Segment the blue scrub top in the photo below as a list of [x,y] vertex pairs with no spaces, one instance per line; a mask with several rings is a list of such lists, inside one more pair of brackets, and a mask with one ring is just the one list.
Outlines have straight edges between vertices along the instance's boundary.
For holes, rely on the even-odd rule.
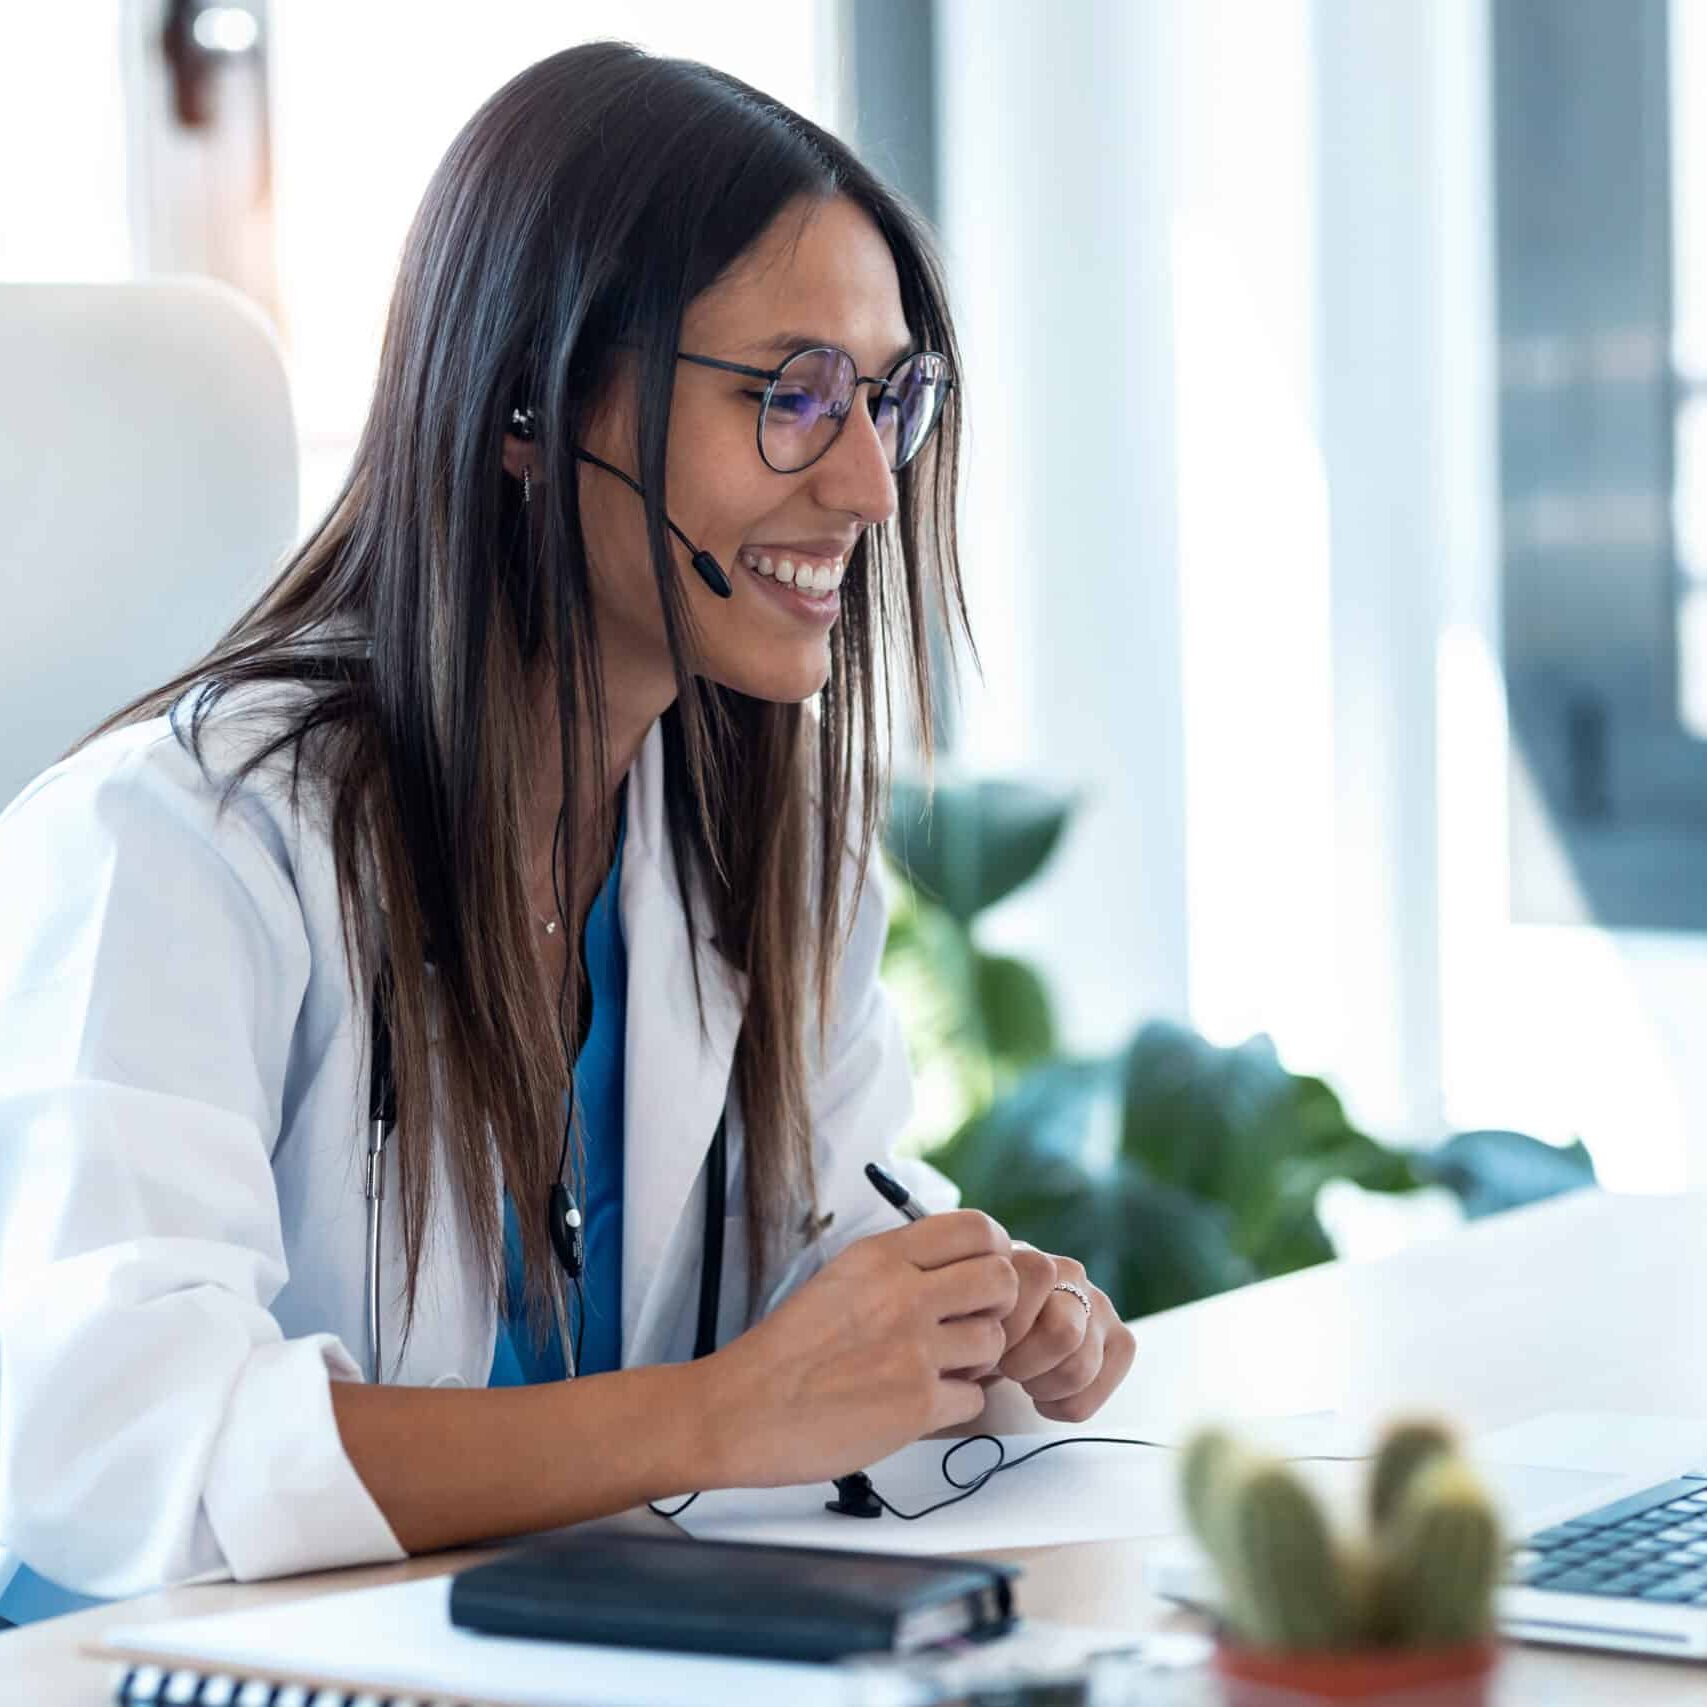
[[[613,865],[587,916],[583,941],[592,1010],[591,1024],[574,1069],[586,1154],[585,1195],[580,1197],[585,1243],[581,1296],[586,1301],[584,1322],[571,1289],[570,1324],[580,1343],[579,1375],[607,1372],[621,1368],[621,1284],[627,959],[618,903],[627,806],[621,816]],[[520,1241],[514,1201],[505,1195],[506,1302],[499,1316],[489,1386],[516,1386],[564,1379],[568,1368],[555,1326],[541,1343],[532,1337],[526,1318]]]
[[[611,1371],[621,1366],[621,1273],[627,960],[617,899],[627,819],[625,800],[612,868],[587,917],[583,940],[592,1004],[592,1024],[575,1066],[587,1152],[586,1201],[582,1204],[586,1250],[582,1289],[587,1305],[581,1345],[581,1374]],[[521,1255],[514,1203],[505,1197],[506,1308],[500,1312],[489,1386],[513,1386],[565,1378],[566,1366],[558,1334],[553,1328],[543,1346],[531,1340],[522,1306]],[[18,1625],[101,1604],[100,1599],[72,1593],[22,1565],[10,1583],[0,1587],[0,1616]],[[579,1322],[571,1293],[571,1324]]]

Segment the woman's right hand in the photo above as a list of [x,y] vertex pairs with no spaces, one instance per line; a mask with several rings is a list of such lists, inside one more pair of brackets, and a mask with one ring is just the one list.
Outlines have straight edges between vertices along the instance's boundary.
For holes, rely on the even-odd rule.
[[926,1434],[978,1418],[986,1398],[978,1377],[989,1372],[1005,1352],[1003,1323],[1019,1295],[1008,1234],[981,1211],[956,1209],[855,1241],[767,1317],[699,1365],[705,1377],[706,1420],[715,1474],[701,1486],[779,1486],[834,1478],[862,1468]]

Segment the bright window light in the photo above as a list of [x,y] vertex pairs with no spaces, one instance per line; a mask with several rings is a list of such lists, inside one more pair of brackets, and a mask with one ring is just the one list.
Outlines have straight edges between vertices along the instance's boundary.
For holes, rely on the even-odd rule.
[[75,32],[66,7],[0,5],[0,170],[0,280],[13,281],[121,280],[133,271],[126,163],[126,97],[121,71],[124,30],[119,0],[84,0],[75,10]]
[[259,36],[258,21],[250,11],[238,6],[208,6],[196,14],[192,26],[193,39],[204,51],[236,55],[246,52],[255,46]]

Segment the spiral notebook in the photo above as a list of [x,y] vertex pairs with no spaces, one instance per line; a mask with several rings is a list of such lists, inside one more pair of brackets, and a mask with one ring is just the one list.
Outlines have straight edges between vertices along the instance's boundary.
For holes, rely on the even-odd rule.
[[[730,1656],[675,1653],[495,1637],[454,1628],[449,1619],[450,1578],[441,1577],[199,1617],[111,1629],[85,1652],[114,1663],[114,1702],[208,1707],[563,1707],[565,1703],[619,1707],[847,1707],[870,1682],[831,1666]],[[1080,1664],[1093,1654],[1132,1644],[1132,1633],[1030,1620],[1012,1633],[968,1651],[986,1656],[994,1676]]]
[[211,1707],[463,1707],[560,1707],[566,1702],[642,1707],[690,1701],[708,1707],[755,1707],[771,1701],[791,1707],[844,1707],[846,1676],[817,1664],[658,1652],[484,1635],[452,1627],[448,1614],[451,1578],[440,1577],[218,1614],[108,1630],[90,1654],[116,1662],[113,1701]]

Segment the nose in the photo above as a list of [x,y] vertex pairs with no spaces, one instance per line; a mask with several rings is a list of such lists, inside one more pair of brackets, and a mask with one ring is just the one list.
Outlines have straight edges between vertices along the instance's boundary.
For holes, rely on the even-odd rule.
[[832,446],[811,469],[815,499],[825,508],[858,514],[867,525],[880,524],[892,518],[897,508],[896,479],[875,421],[861,396],[857,396],[842,429]]

